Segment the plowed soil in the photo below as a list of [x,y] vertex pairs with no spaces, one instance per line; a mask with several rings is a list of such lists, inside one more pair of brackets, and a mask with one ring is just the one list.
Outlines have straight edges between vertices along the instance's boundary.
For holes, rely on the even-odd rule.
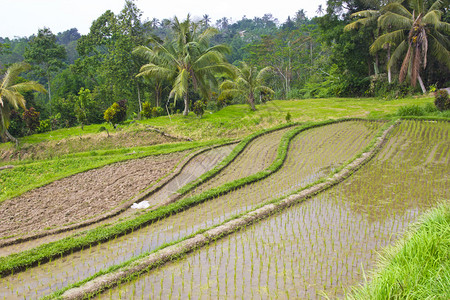
[[170,154],[150,157],[118,163],[74,175],[33,190],[15,198],[0,203],[0,238],[33,233],[85,220],[106,212],[110,210],[148,186],[172,170],[179,161],[185,156],[188,152],[180,152]]

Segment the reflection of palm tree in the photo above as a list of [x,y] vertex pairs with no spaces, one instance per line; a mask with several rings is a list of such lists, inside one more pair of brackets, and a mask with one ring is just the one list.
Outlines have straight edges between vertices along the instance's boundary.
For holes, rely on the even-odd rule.
[[191,84],[204,98],[209,98],[211,85],[217,85],[217,81],[214,75],[218,72],[222,72],[233,75],[233,71],[230,65],[226,61],[225,54],[229,52],[229,48],[225,45],[218,45],[210,47],[209,42],[218,31],[214,28],[210,27],[201,32],[199,28],[199,24],[191,21],[189,15],[186,20],[180,23],[176,17],[171,25],[175,39],[162,43],[154,39],[150,40],[156,45],[151,49],[147,47],[140,46],[133,52],[149,59],[149,62],[141,67],[140,72],[137,76],[158,76],[161,78],[166,78],[173,82],[170,97],[174,97],[175,101],[183,97],[185,106],[183,114],[187,115],[189,111],[189,91]]
[[37,82],[31,81],[15,84],[13,83],[16,81],[19,74],[30,69],[30,65],[26,63],[15,63],[9,67],[1,82],[0,89],[0,132],[4,134],[18,145],[18,141],[8,132],[10,112],[10,105],[17,109],[20,106],[25,109],[25,100],[21,92],[33,91],[46,92],[43,86]]

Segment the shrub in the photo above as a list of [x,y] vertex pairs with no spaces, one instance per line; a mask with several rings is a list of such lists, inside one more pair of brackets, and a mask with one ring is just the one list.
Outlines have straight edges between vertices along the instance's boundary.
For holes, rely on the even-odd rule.
[[141,116],[142,116],[148,119],[152,117],[152,107],[150,102],[147,101],[143,103],[142,106]]
[[291,116],[290,112],[287,112],[286,117],[285,118],[287,123],[290,123],[291,121]]
[[217,100],[217,104],[219,108],[223,108],[231,104],[233,99],[233,96],[231,94],[225,93],[221,93],[218,98]]
[[435,100],[434,102],[437,109],[441,111],[450,110],[450,99],[447,91],[445,90],[440,90],[435,93]]
[[10,124],[7,130],[11,133],[10,134],[16,137],[20,137],[24,136],[25,132],[25,129],[24,131],[26,125],[23,119],[22,118],[20,113],[15,110],[12,110],[10,114]]
[[405,105],[407,106],[403,106],[398,109],[396,114],[399,116],[422,116],[426,114],[424,109],[421,107],[417,105]]
[[25,123],[27,127],[30,134],[34,133],[36,129],[40,126],[40,119],[39,121],[40,112],[36,111],[33,107],[30,107],[30,109],[26,110],[23,114],[22,116]]
[[193,106],[193,110],[197,117],[201,118],[204,113],[206,106],[206,101],[199,100],[195,102]]
[[156,117],[160,116],[164,114],[164,112],[163,108],[159,107],[153,107],[151,111],[151,113],[152,117]]
[[114,127],[118,124],[126,120],[126,104],[127,100],[122,100],[112,104],[104,113],[104,118],[107,122],[111,123]]
[[38,133],[42,133],[47,132],[52,130],[51,121],[50,119],[45,119],[47,120],[42,120],[41,119],[40,124],[36,131]]

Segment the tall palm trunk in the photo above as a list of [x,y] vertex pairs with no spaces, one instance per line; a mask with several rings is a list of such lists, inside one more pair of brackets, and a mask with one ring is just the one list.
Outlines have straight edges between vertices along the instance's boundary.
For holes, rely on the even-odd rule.
[[188,93],[187,91],[184,95],[184,105],[185,105],[183,113],[184,116],[187,116],[189,112],[189,102]]
[[6,127],[6,122],[4,122],[3,114],[0,111],[0,121],[4,130],[4,132],[7,138],[15,143],[16,147],[20,146],[19,145],[19,143],[18,139],[17,139],[10,134]]
[[422,80],[419,74],[418,76],[418,80],[423,93],[424,94],[426,94],[426,89]]
[[256,111],[255,102],[254,93],[252,92],[250,92],[248,100],[251,107],[252,112],[253,111]]
[[[391,55],[391,47],[390,43],[388,43],[387,48],[387,61],[389,65],[389,63]],[[391,75],[391,67],[388,65],[388,83],[390,84],[392,82]]]

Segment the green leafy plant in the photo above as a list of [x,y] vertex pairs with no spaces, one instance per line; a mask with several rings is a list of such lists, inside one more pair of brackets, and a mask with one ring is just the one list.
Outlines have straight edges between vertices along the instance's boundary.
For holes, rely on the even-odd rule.
[[27,127],[30,134],[34,133],[36,130],[40,125],[40,119],[39,121],[40,112],[36,111],[33,107],[29,107],[31,108],[27,110],[23,113],[23,119]]
[[445,90],[440,90],[436,92],[434,102],[437,109],[441,111],[448,110],[450,110],[450,100],[448,92]]
[[142,116],[148,119],[152,117],[152,107],[150,102],[147,101],[143,103],[142,106],[141,116]]
[[107,122],[111,123],[114,127],[118,124],[122,122],[126,119],[126,111],[127,107],[126,104],[127,100],[125,99],[114,103],[106,110],[104,114],[104,118]]
[[199,100],[194,103],[193,108],[194,113],[198,116],[197,117],[201,118],[204,113],[205,109],[207,105],[206,101]]

